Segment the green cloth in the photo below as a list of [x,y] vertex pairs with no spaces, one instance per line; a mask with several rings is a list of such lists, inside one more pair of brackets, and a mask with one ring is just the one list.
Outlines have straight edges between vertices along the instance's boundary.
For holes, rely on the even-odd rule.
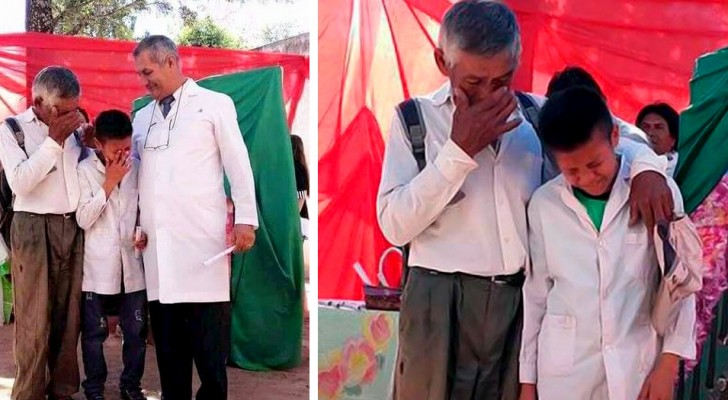
[[12,311],[13,301],[13,287],[10,279],[11,265],[9,259],[0,264],[0,291],[2,291],[2,304],[0,304],[2,317],[5,324],[9,323]]
[[[301,363],[303,323],[303,292],[304,288],[302,238],[297,205],[293,159],[282,92],[282,70],[274,67],[207,78],[197,82],[202,87],[227,94],[231,97],[236,107],[239,125],[247,146],[254,176],[260,228],[256,231],[256,244],[250,252],[232,257],[232,322],[230,363],[249,370],[263,370],[293,368]],[[133,109],[137,111],[151,100],[149,96],[135,101]],[[226,181],[226,190],[229,195],[229,187]]]
[[573,189],[574,195],[585,208],[589,217],[598,231],[600,231],[607,202],[607,199],[599,199],[588,195],[582,191],[576,188]]
[[683,195],[686,213],[691,213],[711,192],[728,169],[728,106],[728,47],[702,56],[697,61],[693,77],[690,82],[691,104],[680,116],[680,129],[678,143],[678,152],[679,156],[675,179],[679,186]]

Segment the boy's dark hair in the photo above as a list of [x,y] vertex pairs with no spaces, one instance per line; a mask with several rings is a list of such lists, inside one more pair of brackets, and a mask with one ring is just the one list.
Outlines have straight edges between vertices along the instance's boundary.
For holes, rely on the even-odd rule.
[[543,143],[552,150],[570,152],[589,141],[597,129],[608,141],[614,126],[611,114],[602,97],[592,90],[584,87],[577,87],[558,92],[552,97],[547,100],[540,113],[539,118],[540,123],[539,128]]
[[95,135],[98,140],[102,142],[109,139],[123,139],[132,135],[132,125],[129,116],[123,111],[113,109],[101,112],[97,117],[94,124],[95,130]]
[[576,66],[569,66],[563,70],[555,73],[549,82],[546,95],[548,98],[561,91],[579,86],[588,88],[596,92],[602,99],[606,100],[606,97],[598,84],[591,74],[590,74],[583,68]]
[[649,114],[655,114],[663,118],[667,123],[670,136],[677,142],[679,135],[679,114],[675,109],[666,103],[662,102],[658,102],[645,106],[639,113],[636,120],[636,125],[640,125],[644,118]]

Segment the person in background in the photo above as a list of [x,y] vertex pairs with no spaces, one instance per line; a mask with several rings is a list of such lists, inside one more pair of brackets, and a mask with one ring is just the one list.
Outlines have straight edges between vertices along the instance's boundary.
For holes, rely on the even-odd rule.
[[291,141],[293,156],[296,184],[297,195],[299,210],[301,218],[309,219],[306,201],[309,195],[309,175],[304,150],[303,140],[298,135],[291,135]]
[[636,121],[636,125],[646,133],[650,141],[651,146],[657,154],[666,157],[668,164],[668,175],[673,176],[677,165],[678,159],[677,149],[679,134],[679,113],[672,107],[666,103],[655,103],[646,106],[639,112]]

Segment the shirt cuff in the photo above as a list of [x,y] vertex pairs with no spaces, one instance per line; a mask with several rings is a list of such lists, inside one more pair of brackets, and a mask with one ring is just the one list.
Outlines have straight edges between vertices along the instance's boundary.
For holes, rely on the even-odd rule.
[[521,361],[519,364],[519,373],[520,383],[524,383],[535,384],[537,383],[537,367],[536,363],[525,363]]
[[248,225],[252,226],[255,230],[259,227],[259,223],[257,217],[253,217],[242,215],[238,216],[236,215],[234,222],[235,225]]
[[695,360],[697,355],[696,343],[693,337],[685,337],[673,335],[669,335],[664,338],[662,353],[668,353],[676,355],[686,360]]
[[437,168],[449,182],[454,183],[462,179],[470,172],[478,167],[478,164],[463,150],[456,144],[452,140],[448,140],[441,149],[434,163]]

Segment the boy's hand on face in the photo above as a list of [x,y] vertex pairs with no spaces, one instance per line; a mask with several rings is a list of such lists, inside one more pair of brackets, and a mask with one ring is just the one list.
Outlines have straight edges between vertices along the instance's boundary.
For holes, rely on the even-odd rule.
[[108,199],[114,187],[118,185],[126,174],[131,170],[131,160],[128,153],[118,151],[113,159],[107,160],[106,167],[106,179],[103,186],[106,192],[107,198]]
[[645,171],[635,176],[631,183],[629,200],[630,210],[630,224],[634,224],[641,218],[651,236],[655,225],[659,221],[668,221],[672,220],[673,216],[674,203],[671,191],[664,176],[654,171]]
[[672,400],[674,391],[675,381],[678,370],[679,359],[676,355],[670,354],[662,354],[652,371],[648,376],[644,383],[641,391],[637,400]]

